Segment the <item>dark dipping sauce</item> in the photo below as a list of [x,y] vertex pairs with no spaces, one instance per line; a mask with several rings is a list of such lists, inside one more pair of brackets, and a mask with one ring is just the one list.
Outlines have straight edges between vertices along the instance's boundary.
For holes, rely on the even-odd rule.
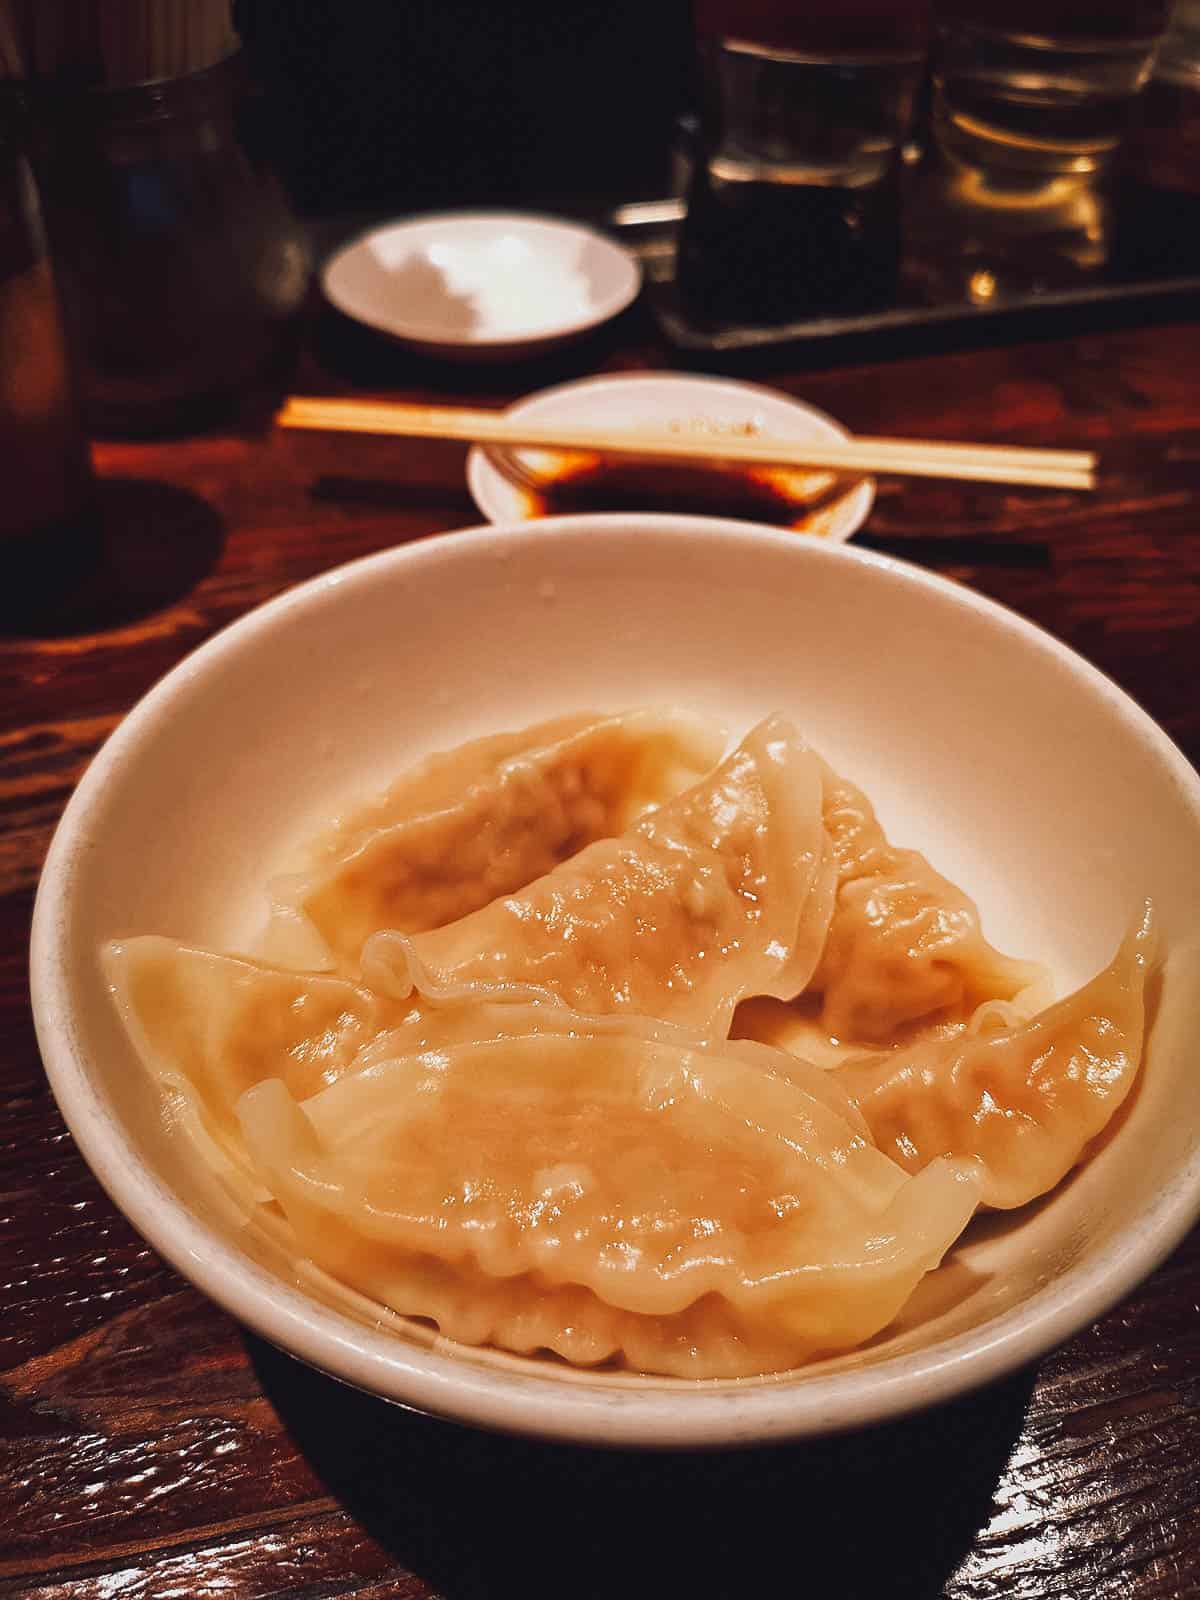
[[820,537],[830,534],[844,498],[860,481],[825,473],[783,469],[624,460],[580,453],[557,457],[552,468],[540,474],[537,488],[520,482],[530,517],[583,512],[669,512],[699,514],[777,524]]

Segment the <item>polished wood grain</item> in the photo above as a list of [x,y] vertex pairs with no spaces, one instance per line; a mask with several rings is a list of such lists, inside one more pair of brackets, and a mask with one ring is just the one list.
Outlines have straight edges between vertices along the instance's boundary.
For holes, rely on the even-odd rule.
[[[479,520],[463,488],[463,449],[409,441],[272,434],[250,413],[235,427],[186,440],[98,445],[107,540],[100,567],[85,584],[64,573],[51,605],[29,606],[0,652],[0,1600],[149,1600],[166,1596],[481,1597],[815,1594],[876,1599],[1163,1600],[1200,1593],[1200,1237],[1194,1234],[1127,1303],[1030,1370],[944,1409],[866,1434],[768,1453],[629,1456],[511,1442],[422,1419],[345,1390],[250,1337],[167,1268],[112,1208],[73,1147],[45,1085],[29,1016],[25,965],[29,915],[42,856],[71,788],[118,719],[167,668],[218,628],[293,583],[353,557]],[[915,481],[886,481],[862,541],[968,583],[1051,629],[1127,688],[1196,760],[1200,752],[1200,326],[1180,322],[806,372],[797,362],[757,373],[868,433],[1099,449],[1103,480],[1096,496]],[[296,390],[487,406],[580,371],[669,365],[636,310],[604,338],[536,368],[471,374],[436,370],[323,325],[291,384]]]

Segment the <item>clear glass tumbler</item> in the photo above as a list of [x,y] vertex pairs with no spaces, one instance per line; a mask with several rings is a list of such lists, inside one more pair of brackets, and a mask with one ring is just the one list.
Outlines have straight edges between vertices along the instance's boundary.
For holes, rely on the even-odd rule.
[[934,52],[933,124],[941,147],[961,162],[998,178],[1023,179],[1032,186],[1066,174],[1087,175],[1102,172],[1111,162],[1126,132],[1134,99],[1149,78],[1168,17],[1168,0],[1099,0],[1089,5],[1070,0],[943,0],[939,7]]
[[885,303],[895,291],[900,246],[898,177],[901,147],[910,125],[926,54],[925,11],[920,5],[849,0],[839,9],[800,5],[698,0],[696,18],[702,92],[700,135],[680,247],[679,286],[686,310],[697,323],[773,323]]
[[1169,13],[1166,0],[939,0],[932,56],[932,132],[937,161],[940,270],[950,290],[982,305],[1087,281],[1109,265],[1115,235],[1112,178],[1140,93],[1150,76]]

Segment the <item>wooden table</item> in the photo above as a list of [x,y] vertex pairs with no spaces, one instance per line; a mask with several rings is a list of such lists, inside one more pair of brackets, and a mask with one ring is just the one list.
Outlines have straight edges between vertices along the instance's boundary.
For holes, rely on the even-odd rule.
[[[111,541],[107,569],[85,600],[0,645],[0,1197],[0,1596],[126,1600],[164,1596],[520,1596],[765,1595],[801,1589],[835,1600],[998,1596],[1141,1600],[1200,1594],[1200,1233],[1127,1302],[1032,1369],[948,1409],[863,1435],[760,1455],[632,1457],[505,1441],[415,1417],[344,1390],[251,1337],[166,1268],[107,1201],[65,1133],[42,1073],[29,1016],[25,964],[29,916],[41,858],[70,789],[103,739],[161,673],[223,624],[293,583],[361,554],[479,520],[463,488],[462,449],[371,440],[225,431],[174,442],[98,446]],[[1126,329],[820,371],[778,365],[769,380],[826,408],[857,431],[1040,444],[1121,446],[1119,468],[1098,496],[884,481],[864,541],[970,583],[1051,629],[1128,689],[1195,759],[1200,752],[1200,325]],[[636,311],[604,338],[546,367],[467,379],[352,340],[317,340],[296,387],[325,393],[360,382],[381,392],[492,404],[573,372],[670,363]],[[1139,462],[1174,441],[1172,456],[1148,479]]]

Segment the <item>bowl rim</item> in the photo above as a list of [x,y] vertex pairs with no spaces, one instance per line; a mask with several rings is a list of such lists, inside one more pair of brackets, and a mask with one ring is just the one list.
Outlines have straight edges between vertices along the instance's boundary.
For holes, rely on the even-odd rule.
[[[602,325],[627,308],[640,294],[644,276],[641,261],[624,245],[589,223],[540,211],[481,207],[422,212],[385,220],[362,229],[338,246],[319,267],[319,283],[324,296],[340,313],[387,336],[430,351],[449,349],[497,354],[510,349],[544,346],[576,337]],[[453,228],[477,222],[544,229],[589,240],[602,246],[625,269],[625,281],[604,297],[592,303],[590,309],[554,323],[526,329],[464,337],[431,330],[428,324],[398,316],[368,314],[348,300],[336,282],[337,267],[349,256],[377,236],[404,231],[420,232],[427,226]]]
[[1200,776],[1162,728],[1113,680],[1042,628],[986,596],[895,558],[740,521],[660,514],[584,514],[450,532],[362,557],[292,587],[229,623],[181,660],[144,694],[103,744],[68,801],[49,848],[35,899],[30,950],[30,981],[37,1038],[49,1082],[62,1116],[93,1173],[124,1216],[175,1269],[241,1323],[309,1365],[368,1393],[434,1416],[543,1440],[639,1448],[702,1448],[763,1445],[885,1422],[947,1400],[1009,1374],[1099,1318],[1156,1268],[1200,1216],[1200,1144],[1149,1207],[1121,1225],[1094,1255],[1074,1264],[1027,1300],[976,1328],[864,1369],[753,1380],[698,1380],[692,1393],[675,1388],[603,1388],[538,1373],[494,1370],[442,1348],[421,1348],[322,1304],[261,1266],[193,1214],[163,1182],[143,1167],[131,1140],[93,1086],[71,1006],[71,973],[64,954],[71,882],[85,844],[87,815],[109,780],[151,738],[177,692],[240,643],[389,571],[526,542],[628,530],[632,522],[649,535],[694,535],[790,549],[800,562],[851,563],[918,589],[933,589],[1002,626],[1098,692],[1166,762],[1184,795],[1200,815]]

